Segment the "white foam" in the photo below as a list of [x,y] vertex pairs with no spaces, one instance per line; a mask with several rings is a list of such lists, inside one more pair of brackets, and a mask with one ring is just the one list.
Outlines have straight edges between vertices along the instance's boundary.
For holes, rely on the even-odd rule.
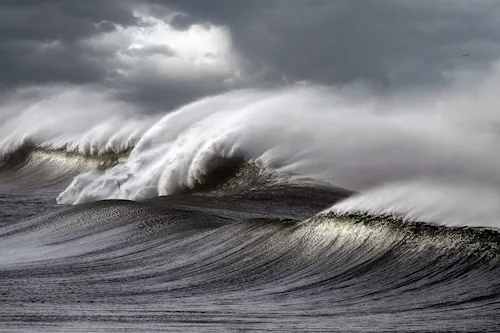
[[[497,153],[499,138],[495,126],[500,118],[496,111],[497,99],[494,87],[500,86],[497,74],[492,78],[474,83],[475,89],[461,83],[440,94],[397,97],[378,97],[372,94],[360,93],[354,88],[337,89],[317,86],[295,86],[277,90],[246,90],[227,93],[193,102],[162,116],[154,115],[137,119],[138,110],[115,100],[110,95],[94,93],[80,90],[71,90],[58,97],[37,104],[9,122],[15,129],[2,145],[4,150],[28,138],[43,146],[66,147],[82,152],[118,151],[131,144],[136,144],[127,162],[103,172],[93,171],[78,176],[58,198],[58,202],[74,204],[101,199],[117,198],[140,199],[175,193],[200,183],[219,157],[242,157],[250,161],[257,161],[268,167],[311,178],[317,181],[365,193],[365,199],[353,199],[343,205],[341,209],[380,211],[397,206],[412,216],[412,201],[423,203],[422,198],[433,198],[437,205],[420,205],[415,216],[433,216],[433,210],[449,211],[464,207],[464,193],[472,191],[467,205],[487,208],[474,201],[500,192],[500,158]],[[73,106],[60,120],[53,110],[51,121],[30,124],[31,114],[51,114],[51,109]],[[434,215],[445,221],[447,213]],[[378,207],[366,206],[368,200]],[[473,216],[465,215],[470,222]]]
[[46,87],[40,88],[22,89],[9,96],[3,98],[0,104],[0,156],[7,154],[17,149],[24,144],[30,144],[49,149],[64,149],[84,154],[101,154],[111,152],[120,152],[134,145],[139,139],[147,128],[156,121],[155,117],[141,115],[140,110],[133,106],[120,101],[113,98],[111,93],[106,93],[83,87]]
[[340,214],[358,212],[378,215],[393,214],[401,217],[406,220],[445,224],[452,226],[479,226],[500,228],[500,217],[500,193],[497,188],[470,183],[447,183],[420,181],[418,182],[409,182],[393,183],[374,188],[349,198],[335,205],[321,213],[332,212]]

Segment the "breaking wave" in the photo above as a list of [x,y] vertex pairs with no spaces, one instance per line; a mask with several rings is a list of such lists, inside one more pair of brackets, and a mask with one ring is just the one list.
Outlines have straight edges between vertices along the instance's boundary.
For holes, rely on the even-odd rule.
[[[341,205],[341,211],[383,213],[397,211],[409,217],[447,221],[480,204],[487,193],[500,193],[500,156],[496,154],[498,138],[495,128],[484,128],[485,124],[496,123],[496,116],[488,105],[474,115],[465,108],[473,102],[461,97],[459,110],[453,93],[436,98],[381,98],[352,89],[337,89],[319,86],[298,86],[276,90],[242,90],[197,100],[170,112],[149,113],[115,100],[112,96],[80,88],[75,89],[21,92],[3,102],[2,107],[9,116],[0,128],[3,140],[0,146],[4,166],[21,166],[30,173],[43,162],[52,173],[61,168],[67,186],[56,199],[59,204],[76,204],[105,199],[123,199],[140,200],[160,196],[201,191],[241,191],[284,183],[331,187],[361,194]],[[478,225],[497,225],[497,221],[483,220],[483,216],[467,214],[468,220],[476,219]],[[449,215],[444,208],[437,215],[431,202],[438,198],[443,206],[454,212]],[[441,196],[431,195],[437,186],[444,191]],[[470,189],[471,196],[463,196],[464,189]],[[231,179],[232,186],[222,186]],[[379,200],[370,200],[374,194]]]

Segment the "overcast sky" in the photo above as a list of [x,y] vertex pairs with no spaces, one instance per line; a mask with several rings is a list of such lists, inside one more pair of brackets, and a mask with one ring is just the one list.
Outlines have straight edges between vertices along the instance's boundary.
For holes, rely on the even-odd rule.
[[2,91],[26,85],[69,84],[94,85],[117,91],[125,100],[141,103],[153,109],[168,109],[197,97],[235,88],[277,85],[303,81],[337,85],[361,81],[382,90],[400,89],[407,87],[444,86],[450,79],[450,74],[457,70],[470,69],[485,71],[500,58],[500,1],[488,0],[376,0],[254,0],[250,1],[214,0],[2,0],[0,6],[0,87]]

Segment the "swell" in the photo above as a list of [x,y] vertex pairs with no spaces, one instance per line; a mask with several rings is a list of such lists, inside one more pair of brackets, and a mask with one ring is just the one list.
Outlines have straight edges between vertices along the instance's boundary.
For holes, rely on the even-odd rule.
[[[375,257],[382,252],[392,251],[402,258],[412,253],[420,255],[423,261],[444,253],[453,254],[466,260],[467,257],[484,258],[500,264],[500,230],[493,228],[465,226],[461,227],[445,226],[433,223],[409,220],[395,214],[378,215],[363,213],[318,212],[334,203],[344,200],[350,193],[345,191],[326,187],[306,187],[282,184],[268,190],[226,194],[222,197],[214,196],[180,194],[154,198],[141,201],[117,200],[107,200],[66,207],[54,212],[44,214],[8,227],[0,228],[0,237],[12,236],[18,233],[37,233],[41,229],[59,230],[68,237],[82,229],[91,233],[95,230],[128,224],[142,230],[144,224],[172,230],[173,234],[184,231],[184,224],[192,224],[194,229],[213,229],[222,242],[232,239],[237,242],[253,234],[263,234],[268,227],[281,234],[282,240],[274,244],[274,240],[268,239],[270,248],[285,246],[288,251],[301,252],[296,256],[303,257],[309,252],[314,261],[323,250],[346,254],[362,254],[364,258]],[[150,233],[149,237],[164,238],[160,234]],[[203,220],[212,222],[203,225]],[[223,235],[228,230],[232,235]],[[171,229],[175,225],[181,228]],[[121,211],[118,216],[114,211]],[[261,250],[255,248],[256,253]]]
[[125,161],[131,149],[125,150],[121,152],[106,152],[98,154],[84,154],[74,151],[70,151],[64,148],[54,149],[49,149],[29,144],[24,144],[16,150],[5,155],[0,162],[1,167],[0,171],[5,171],[19,168],[38,158],[51,158],[54,160],[62,159],[86,162],[91,166],[101,169],[106,169]]
[[[130,288],[119,287],[121,296],[146,296],[150,292],[174,295],[236,292],[243,289],[281,297],[307,295],[309,301],[334,301],[333,306],[340,312],[343,305],[352,305],[363,298],[370,307],[386,307],[385,311],[396,312],[400,311],[443,306],[449,301],[453,303],[489,304],[478,300],[494,300],[500,307],[500,286],[495,278],[500,270],[500,234],[498,230],[466,227],[447,227],[420,222],[408,222],[393,216],[377,216],[327,213],[301,220],[291,218],[309,214],[323,204],[304,195],[301,200],[295,200],[289,191],[278,194],[281,204],[265,209],[267,199],[254,195],[227,196],[222,204],[218,197],[197,197],[182,195],[157,198],[143,202],[119,201],[103,201],[71,207],[1,230],[0,236],[5,244],[19,236],[26,255],[24,262],[52,259],[43,255],[52,253],[59,258],[71,256],[71,252],[78,253],[78,263],[89,263],[85,256],[93,257],[99,247],[101,260],[117,260],[128,267],[137,265],[138,270],[130,270],[128,274],[140,274],[140,278],[127,277],[131,282]],[[31,251],[26,240],[31,235],[36,239],[37,251]],[[329,196],[329,202],[339,198],[338,194],[323,191],[315,196]],[[62,253],[50,249],[62,245],[68,248]],[[122,255],[114,256],[125,251],[131,253],[124,264]],[[149,280],[148,293],[141,284]],[[91,240],[100,235],[100,243]],[[464,293],[457,297],[456,288]],[[75,247],[74,240],[82,242]],[[443,288],[436,294],[436,288]]]
[[[195,316],[215,325],[226,323],[228,314],[236,317],[242,328],[252,324],[259,332],[279,324],[279,329],[289,331],[301,323],[306,325],[302,331],[317,331],[317,323],[343,331],[429,331],[486,331],[499,326],[497,313],[500,309],[500,233],[496,230],[466,227],[460,228],[405,221],[394,216],[374,216],[358,214],[313,214],[343,197],[332,191],[292,187],[275,191],[275,201],[270,201],[266,191],[220,196],[173,195],[141,201],[108,200],[69,207],[0,229],[0,250],[8,249],[10,255],[0,257],[0,290],[4,289],[3,323],[31,317],[35,323],[61,321],[125,321],[129,324],[171,325],[172,320],[186,323]],[[31,304],[30,313],[18,304]],[[33,302],[43,303],[44,307],[32,307]]]

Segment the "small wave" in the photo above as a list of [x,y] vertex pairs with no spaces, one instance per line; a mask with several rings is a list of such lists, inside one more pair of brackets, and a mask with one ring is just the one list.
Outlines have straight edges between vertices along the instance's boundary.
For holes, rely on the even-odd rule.
[[1,170],[3,171],[20,168],[29,163],[33,163],[38,159],[51,159],[54,161],[61,161],[65,160],[70,161],[79,161],[92,167],[99,169],[106,169],[123,162],[127,159],[130,150],[126,150],[118,153],[112,152],[105,152],[94,155],[88,155],[73,151],[69,151],[65,149],[47,149],[29,145],[25,145],[5,156],[1,162]]
[[3,184],[19,186],[42,186],[68,184],[74,177],[83,172],[93,170],[104,170],[126,161],[129,151],[124,151],[120,153],[109,152],[97,155],[87,155],[72,151],[68,151],[64,149],[46,149],[29,145],[23,145],[22,147],[4,156],[0,164],[0,179]]

